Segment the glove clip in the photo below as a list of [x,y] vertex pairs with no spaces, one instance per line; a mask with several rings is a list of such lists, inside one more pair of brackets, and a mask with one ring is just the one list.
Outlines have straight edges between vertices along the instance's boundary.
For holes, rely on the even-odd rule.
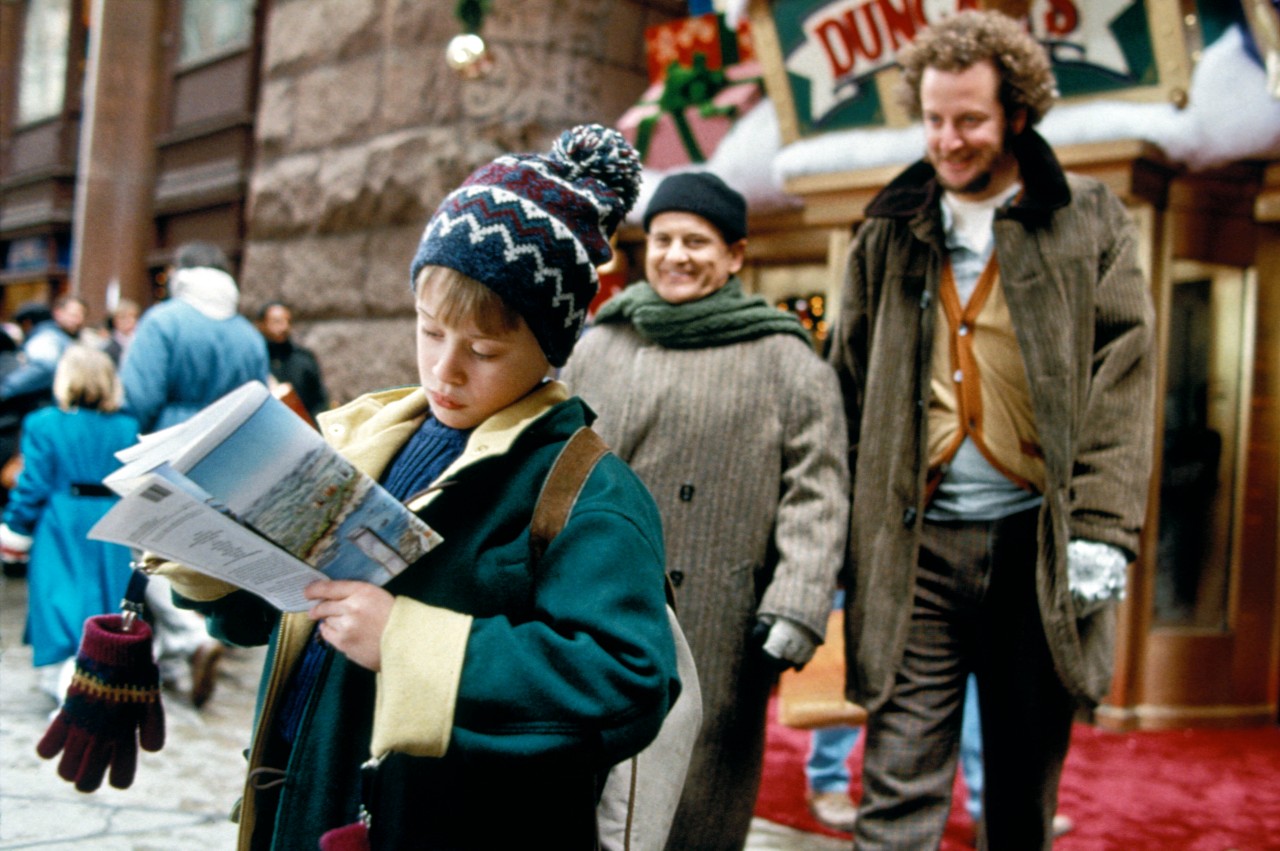
[[135,560],[130,563],[132,571],[125,595],[122,599],[120,604],[122,614],[121,631],[127,633],[131,632],[137,618],[143,615],[145,608],[145,592],[148,580],[147,574],[141,569],[141,564]]

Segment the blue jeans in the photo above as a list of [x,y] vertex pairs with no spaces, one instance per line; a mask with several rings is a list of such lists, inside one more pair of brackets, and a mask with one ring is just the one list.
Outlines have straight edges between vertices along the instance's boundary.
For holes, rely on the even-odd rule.
[[[812,731],[810,750],[805,766],[807,788],[814,793],[837,792],[848,792],[851,776],[848,764],[849,757],[861,734],[861,727],[841,726],[817,728]],[[845,589],[837,588],[833,597],[833,610],[844,607]]]
[[805,771],[808,789],[816,793],[848,791],[851,778],[848,762],[849,756],[859,739],[861,732],[861,727],[838,726],[813,729],[810,750],[805,766]]
[[983,764],[981,721],[979,711],[977,682],[974,674],[970,673],[967,679],[959,747],[961,770],[969,794],[965,803],[966,810],[976,825],[980,821],[982,808]]

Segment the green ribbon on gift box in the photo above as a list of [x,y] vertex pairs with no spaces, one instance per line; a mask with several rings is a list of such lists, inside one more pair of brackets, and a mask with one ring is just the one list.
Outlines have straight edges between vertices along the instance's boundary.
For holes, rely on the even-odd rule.
[[713,70],[708,67],[705,54],[695,53],[692,58],[692,67],[686,68],[674,60],[668,67],[662,92],[657,101],[658,112],[641,120],[638,126],[635,147],[643,160],[646,156],[654,132],[664,113],[671,115],[675,129],[691,162],[703,163],[706,159],[686,118],[686,109],[697,107],[702,118],[733,116],[737,111],[735,106],[718,106],[711,102],[717,94],[728,86],[729,82],[723,70]]

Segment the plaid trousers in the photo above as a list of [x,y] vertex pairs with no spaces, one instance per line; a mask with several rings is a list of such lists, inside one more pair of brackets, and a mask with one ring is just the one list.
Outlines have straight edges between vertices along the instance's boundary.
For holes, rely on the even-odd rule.
[[1074,703],[1055,672],[1039,614],[1035,574],[1037,509],[994,521],[924,522],[910,630],[891,696],[867,721],[862,794],[853,846],[860,851],[938,849],[950,809],[967,675],[974,671],[978,683],[984,754],[983,824],[979,830],[979,848],[1000,851],[1050,849],[1058,786],[1069,742]]

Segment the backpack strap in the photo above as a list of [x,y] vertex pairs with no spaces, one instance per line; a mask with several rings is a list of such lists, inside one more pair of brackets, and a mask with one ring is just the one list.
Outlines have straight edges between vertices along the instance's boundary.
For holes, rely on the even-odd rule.
[[564,526],[583,486],[597,463],[609,450],[603,439],[588,426],[583,426],[576,431],[562,449],[546,478],[533,513],[530,531],[530,545],[535,562],[540,560],[551,542]]
[[[553,539],[563,528],[587,479],[600,459],[611,450],[598,434],[588,426],[583,426],[576,431],[562,449],[547,476],[533,513],[530,530],[530,546],[535,563],[540,560]],[[667,603],[675,610],[674,589],[664,572],[664,589]]]

